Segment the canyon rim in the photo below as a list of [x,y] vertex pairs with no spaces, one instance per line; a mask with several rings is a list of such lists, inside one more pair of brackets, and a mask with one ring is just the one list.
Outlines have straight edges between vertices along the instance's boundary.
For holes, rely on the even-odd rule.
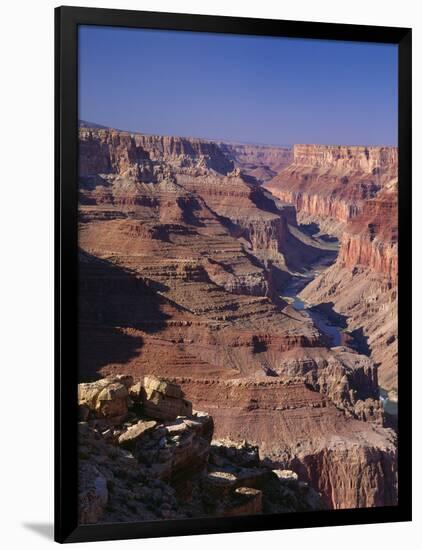
[[[149,132],[151,121],[139,90],[139,112],[129,98],[126,107],[100,85],[95,91],[118,103],[120,111],[145,115],[146,129],[124,131],[125,123],[107,126],[102,118],[79,120],[78,236],[79,258],[79,387],[79,520],[81,524],[279,513],[397,505],[397,401],[398,149],[394,144],[372,143],[368,127],[359,128],[362,145],[324,144],[321,136],[309,144],[285,138],[285,129],[266,119],[272,131],[265,145],[261,133],[254,144],[252,123],[244,140],[223,137],[237,121],[229,117],[217,135],[211,115],[189,113],[177,84],[170,109],[156,127],[161,128],[166,120],[170,129],[185,116],[195,129],[196,119],[203,116],[205,128],[193,137],[183,132]],[[94,64],[107,53],[85,38],[81,52]],[[345,137],[354,123],[327,116],[329,130],[343,125]],[[157,88],[149,106],[163,108],[163,97],[171,96],[170,84],[165,95]],[[93,93],[94,86],[82,69],[82,97]],[[309,119],[300,131],[305,139],[319,123]],[[174,68],[167,62],[164,83],[172,82]],[[99,99],[82,101],[82,114],[96,111],[87,107]],[[209,69],[205,45],[199,60]],[[185,75],[186,90],[198,84]],[[216,103],[225,101],[213,87]],[[145,56],[141,68],[154,61]],[[133,64],[123,68],[132,76]]]

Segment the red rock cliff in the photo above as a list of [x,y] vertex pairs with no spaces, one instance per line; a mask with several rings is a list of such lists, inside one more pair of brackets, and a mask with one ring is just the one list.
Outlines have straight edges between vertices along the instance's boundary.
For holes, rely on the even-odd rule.
[[397,186],[393,186],[391,189],[382,191],[374,198],[367,201],[362,208],[361,213],[357,216],[346,226],[341,243],[340,252],[338,260],[339,264],[352,269],[359,265],[367,266],[372,270],[383,275],[389,280],[396,284],[398,268],[398,235]]
[[295,205],[300,219],[304,221],[317,221],[326,232],[340,233],[336,221],[343,225],[359,213],[365,201],[375,197],[378,192],[393,179],[397,177],[397,148],[383,147],[295,145],[293,149],[293,162],[279,173],[276,177],[264,186],[282,200]]
[[379,366],[379,379],[381,386],[387,390],[397,390],[397,287],[398,265],[398,247],[397,186],[396,182],[379,192],[376,197],[367,201],[363,206],[361,212],[347,224],[344,230],[336,263],[312,282],[302,293],[303,298],[313,303],[331,303],[337,312],[347,316],[348,327],[353,331],[361,332],[366,343],[367,351]]

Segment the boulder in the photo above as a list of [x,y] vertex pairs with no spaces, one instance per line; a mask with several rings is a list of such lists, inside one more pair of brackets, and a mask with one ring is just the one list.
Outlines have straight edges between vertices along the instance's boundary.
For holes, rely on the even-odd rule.
[[128,411],[128,389],[124,383],[107,378],[90,383],[78,384],[78,403],[80,408],[84,413],[83,417],[87,420],[86,406],[89,410],[89,413],[95,418],[105,418],[112,423],[116,424],[122,422],[126,416]]
[[133,448],[145,435],[149,433],[157,426],[157,422],[152,420],[152,421],[139,420],[137,423],[130,427],[124,432],[119,436],[118,441],[119,445],[129,448]]
[[161,380],[153,376],[145,376],[141,396],[144,412],[148,417],[164,420],[173,420],[180,416],[188,416],[192,415],[192,405],[190,401],[183,399],[183,394],[181,389],[178,385]]
[[121,374],[117,374],[111,378],[108,378],[114,382],[119,382],[126,386],[127,389],[130,389],[134,384],[134,380],[132,376],[130,375]]
[[144,386],[149,392],[154,390],[167,396],[177,398],[183,398],[183,393],[181,387],[178,385],[158,378],[152,375],[144,376]]
[[276,475],[280,481],[288,483],[294,484],[298,482],[298,475],[294,472],[291,470],[273,470],[274,474],[276,474]]
[[[205,469],[207,465],[210,445],[210,438],[208,434],[210,416],[203,414],[197,418],[197,412],[191,419],[179,418],[173,421],[167,421],[164,426],[157,425],[152,431],[140,439],[134,453],[138,460],[148,466],[151,476],[163,479],[169,479],[178,484],[183,483],[197,473]],[[188,424],[189,419],[192,423]]]
[[129,394],[131,398],[135,404],[139,403],[141,399],[142,390],[142,386],[141,382],[137,382],[133,384],[128,388]]
[[121,417],[127,415],[127,402],[128,392],[126,386],[119,382],[115,382],[110,384],[100,391],[98,395],[95,409],[99,412],[101,416],[108,417]]

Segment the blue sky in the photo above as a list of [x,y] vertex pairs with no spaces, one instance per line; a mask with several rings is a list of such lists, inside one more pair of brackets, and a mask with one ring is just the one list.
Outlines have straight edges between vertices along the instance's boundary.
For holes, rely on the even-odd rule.
[[334,144],[397,145],[397,47],[390,45],[231,35],[82,26],[79,31],[79,118],[116,128],[153,134],[192,136],[255,143],[281,144],[306,143]]

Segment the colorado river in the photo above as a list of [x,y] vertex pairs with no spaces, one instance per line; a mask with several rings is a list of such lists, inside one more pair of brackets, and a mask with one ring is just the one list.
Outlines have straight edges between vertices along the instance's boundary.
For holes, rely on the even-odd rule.
[[298,294],[316,277],[333,263],[333,256],[331,253],[328,257],[322,258],[309,270],[300,275],[294,275],[287,283],[281,292],[280,297],[290,304],[294,308],[299,311],[305,311],[311,317],[319,331],[327,337],[332,347],[341,345],[343,329],[331,323],[326,315],[301,299]]
[[[314,305],[307,303],[299,297],[300,292],[321,273],[333,263],[333,253],[321,258],[310,269],[298,275],[293,275],[289,280],[280,293],[280,297],[291,305],[295,309],[299,311],[305,311],[313,321],[315,325],[322,334],[326,336],[331,347],[341,346],[344,340],[345,328],[332,323],[327,315],[326,315]],[[398,405],[397,400],[389,398],[388,394],[384,389],[380,388],[380,400],[384,411],[393,417],[397,416]]]
[[396,416],[398,412],[398,401],[395,399],[390,399],[387,391],[381,388],[380,391],[380,400],[384,410],[388,413],[393,416]]

